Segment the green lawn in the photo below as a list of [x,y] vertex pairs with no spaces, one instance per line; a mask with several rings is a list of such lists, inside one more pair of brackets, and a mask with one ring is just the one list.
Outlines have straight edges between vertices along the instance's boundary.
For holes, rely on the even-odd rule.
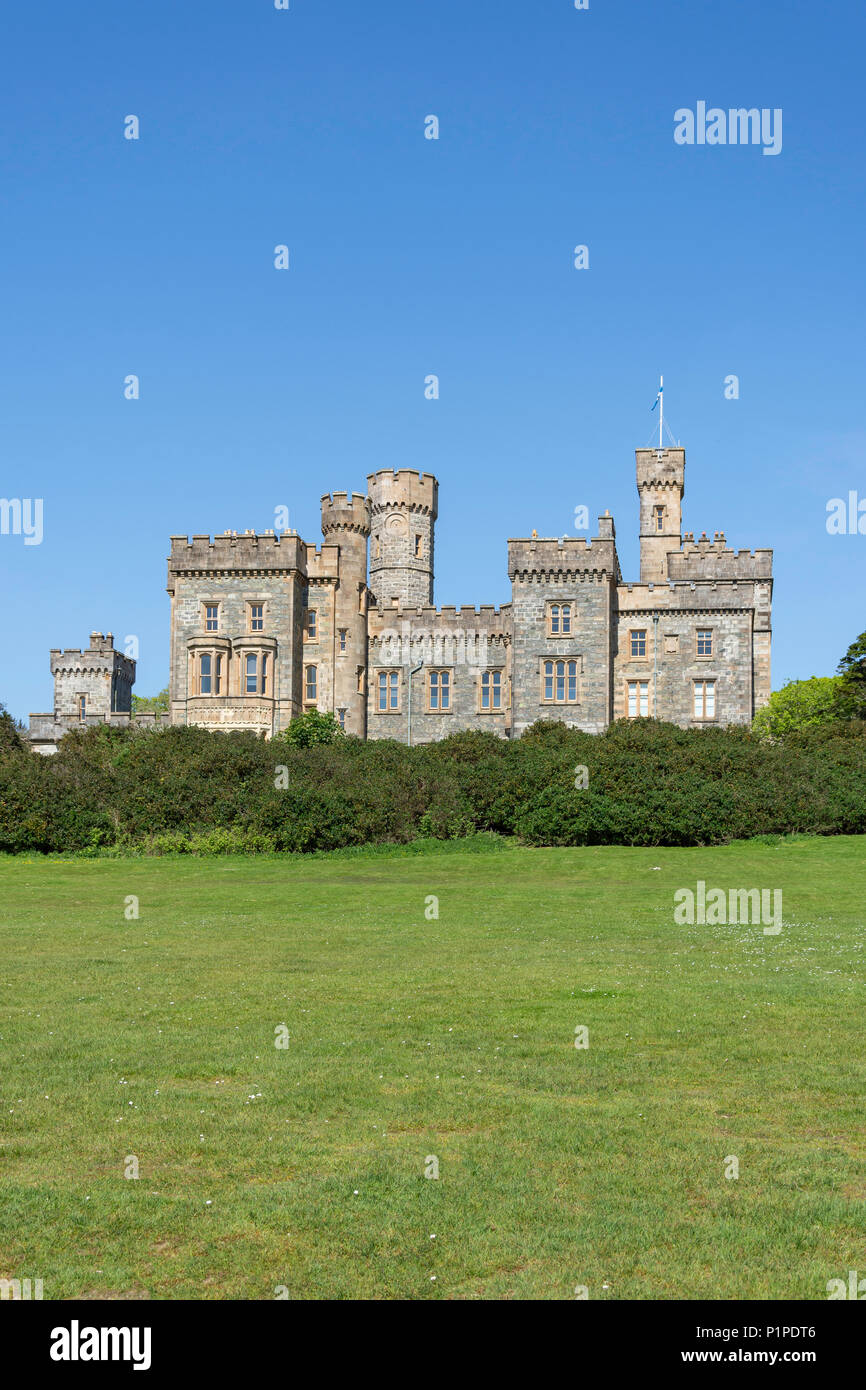
[[[838,838],[696,850],[467,848],[295,858],[0,860],[0,1277],[44,1278],[45,1297],[270,1298],[283,1285],[291,1298],[573,1298],[579,1284],[595,1299],[826,1298],[826,1281],[866,1267],[866,1163],[864,1005],[864,839]],[[773,937],[757,926],[675,926],[672,894],[701,878],[711,886],[782,888],[784,929]],[[139,898],[140,919],[125,920],[127,896]],[[424,917],[428,895],[439,897],[439,920]],[[589,1049],[574,1047],[577,1026],[589,1027]],[[128,1156],[138,1158],[139,1180],[124,1178]],[[427,1156],[438,1158],[439,1179],[425,1178]],[[288,1048],[274,1047],[279,1024],[288,1028]],[[739,1159],[739,1178],[725,1178],[729,1156]]]

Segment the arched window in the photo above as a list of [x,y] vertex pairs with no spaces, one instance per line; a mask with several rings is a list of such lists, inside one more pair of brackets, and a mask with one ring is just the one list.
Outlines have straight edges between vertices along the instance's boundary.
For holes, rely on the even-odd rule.
[[312,703],[317,700],[317,666],[313,665],[308,665],[305,669],[305,702]]

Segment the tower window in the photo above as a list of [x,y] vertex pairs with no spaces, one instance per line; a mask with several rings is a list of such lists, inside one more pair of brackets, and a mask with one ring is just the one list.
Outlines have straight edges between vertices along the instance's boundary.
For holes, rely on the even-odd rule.
[[627,709],[629,718],[646,717],[649,713],[649,681],[628,681],[627,686]]
[[309,703],[314,703],[317,699],[317,666],[313,665],[308,665],[305,669],[305,701]]
[[378,712],[396,711],[399,707],[399,673],[395,671],[379,671],[378,676]]
[[208,632],[214,632],[218,631],[219,625],[219,609],[217,604],[210,604],[205,606],[205,630]]
[[345,654],[347,647],[347,629],[339,629],[339,650],[340,654]]
[[249,607],[250,617],[250,631],[255,632],[264,630],[264,603],[251,603]]
[[661,505],[654,506],[655,528],[658,533],[663,532],[664,522],[664,516],[665,508]]
[[496,671],[484,671],[481,676],[481,688],[480,705],[482,712],[487,712],[501,709],[502,685],[502,672]]
[[313,609],[309,609],[307,613],[306,630],[306,637],[310,640],[317,640],[317,611]]
[[572,629],[572,607],[571,603],[556,604],[550,605],[548,612],[548,631],[550,636],[558,636],[571,635]]
[[450,670],[429,671],[428,698],[428,707],[430,711],[446,712],[451,710],[450,697],[451,693],[450,678]]
[[341,707],[338,711],[338,720],[340,726],[344,731],[345,727],[346,709]]
[[697,640],[696,655],[701,656],[708,657],[713,655],[713,635],[712,630],[703,630],[699,629],[697,632]]
[[695,719],[704,720],[715,720],[716,690],[716,680],[696,680],[694,684],[694,698],[693,710]]
[[80,721],[84,721],[86,717],[86,695],[80,695],[78,698],[78,717]]
[[632,658],[645,658],[647,653],[646,646],[646,629],[642,630],[632,630],[630,634],[630,653]]
[[544,703],[573,704],[577,703],[577,661],[545,661],[543,671],[543,699]]
[[414,541],[414,556],[417,558],[421,557],[422,551],[422,536],[419,534],[415,534]]

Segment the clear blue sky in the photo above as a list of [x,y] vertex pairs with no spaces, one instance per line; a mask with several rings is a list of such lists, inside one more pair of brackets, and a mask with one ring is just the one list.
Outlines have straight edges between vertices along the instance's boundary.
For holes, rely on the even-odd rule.
[[[151,694],[167,683],[169,602],[164,589],[169,534],[270,527],[279,504],[306,538],[319,540],[319,495],[329,489],[361,489],[372,468],[410,466],[440,478],[436,603],[507,602],[506,537],[572,531],[575,505],[614,513],[624,576],[637,578],[637,511],[633,449],[650,441],[658,373],[665,372],[667,418],[687,451],[685,527],[725,533],[734,547],[775,549],[774,682],[828,672],[864,627],[866,536],[828,536],[826,500],[866,486],[864,414],[864,9],[859,0],[725,0],[592,0],[586,12],[566,0],[298,0],[284,13],[269,0],[90,0],[85,4],[7,5],[2,20],[2,329],[0,333],[0,496],[44,499],[44,543],[0,535],[0,697],[17,717],[52,707],[48,649],[85,644],[91,628],[140,638],[138,694]],[[752,147],[677,147],[674,110],[697,104],[783,108],[783,152],[773,158]],[[290,245],[291,270],[272,268],[277,243]],[[124,377],[140,376],[141,400],[124,400]],[[122,138],[127,114],[141,118],[140,141]],[[573,247],[589,245],[590,269],[573,269]],[[440,376],[441,399],[424,400],[424,377]],[[441,120],[439,142],[424,140],[425,115]],[[740,400],[724,399],[726,375],[740,377]]]

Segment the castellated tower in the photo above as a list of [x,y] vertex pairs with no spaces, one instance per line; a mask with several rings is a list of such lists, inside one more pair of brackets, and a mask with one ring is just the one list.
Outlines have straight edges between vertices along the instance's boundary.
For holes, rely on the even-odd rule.
[[636,450],[637,485],[640,501],[640,583],[664,582],[668,577],[667,554],[681,549],[681,505],[684,488],[685,453],[682,448],[647,448]]
[[395,598],[401,607],[415,608],[433,605],[434,555],[434,529],[438,505],[438,483],[434,476],[407,469],[383,470],[368,476],[368,491],[372,506],[371,525],[370,587],[380,608],[389,606]]
[[364,495],[335,492],[321,498],[323,536],[327,544],[339,546],[338,580],[334,593],[333,648],[333,711],[345,710],[345,730],[362,738],[366,736],[367,598],[367,539],[370,534],[370,502]]

